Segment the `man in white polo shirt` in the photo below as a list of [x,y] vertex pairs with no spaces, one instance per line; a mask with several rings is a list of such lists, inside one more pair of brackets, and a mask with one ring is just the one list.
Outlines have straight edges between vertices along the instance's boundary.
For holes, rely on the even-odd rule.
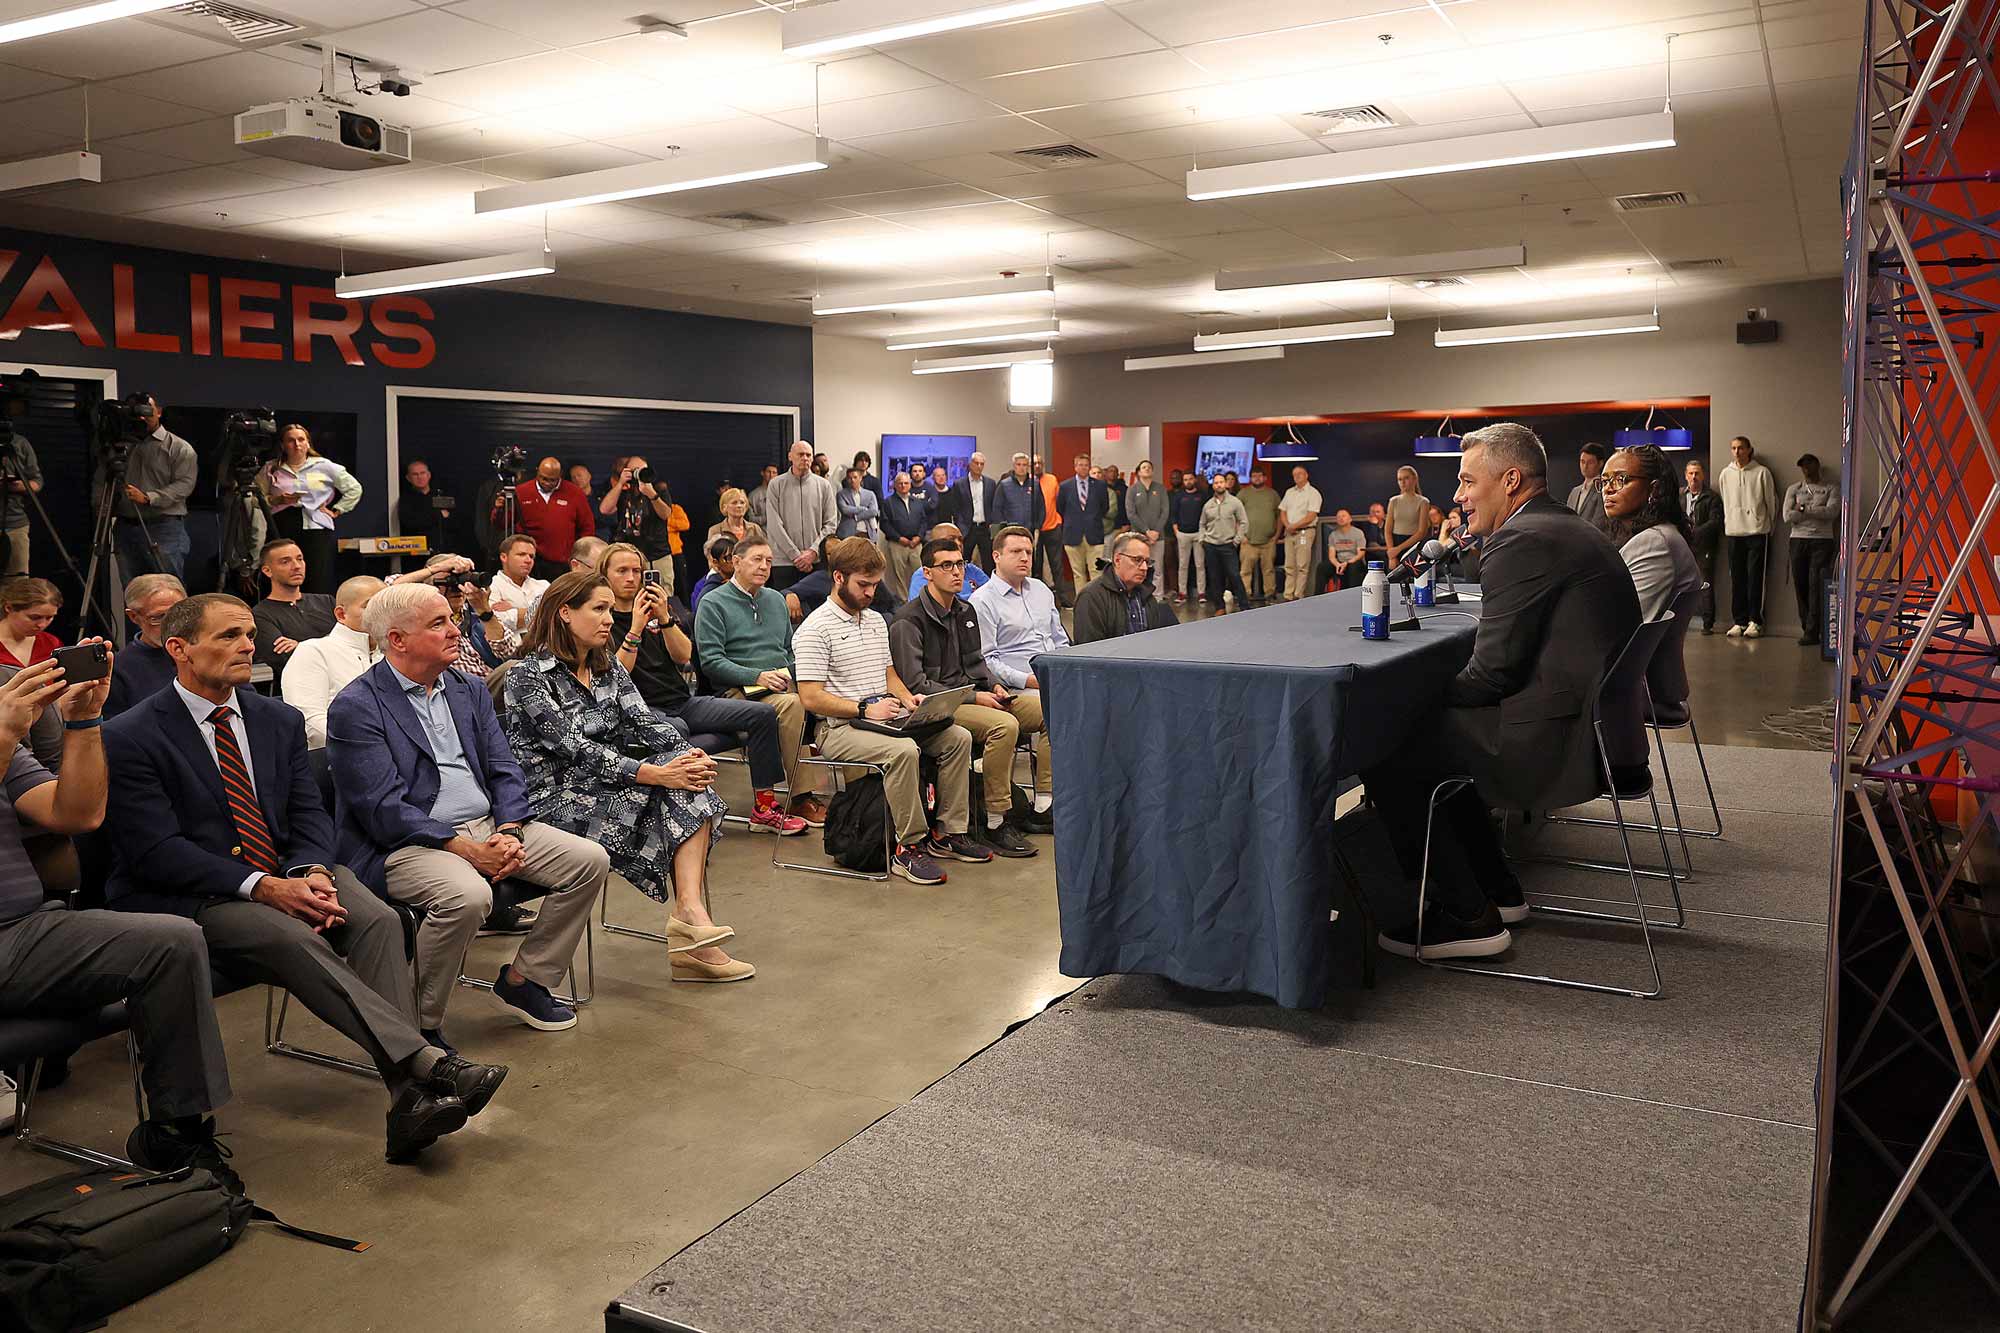
[[[992,852],[968,836],[971,735],[964,727],[950,724],[920,742],[849,725],[855,717],[891,721],[920,703],[893,670],[887,620],[870,608],[887,563],[877,547],[864,538],[851,538],[831,546],[832,595],[794,631],[793,648],[798,694],[806,709],[828,720],[819,747],[824,758],[881,764],[886,768],[885,793],[898,842],[889,869],[916,884],[937,884],[947,879],[935,862],[940,858],[980,863],[992,860]],[[938,828],[928,828],[921,796],[920,749],[937,760]]]
[[534,538],[524,533],[518,533],[504,540],[499,551],[500,568],[493,576],[489,591],[492,609],[507,629],[518,633],[526,630],[541,596],[549,586],[548,581],[534,576],[532,572],[537,558],[537,544]]

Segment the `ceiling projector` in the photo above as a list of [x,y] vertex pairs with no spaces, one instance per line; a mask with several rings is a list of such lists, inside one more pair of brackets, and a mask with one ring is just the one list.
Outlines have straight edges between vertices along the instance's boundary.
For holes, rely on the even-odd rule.
[[391,125],[376,117],[355,110],[336,97],[317,95],[252,108],[235,116],[235,144],[252,152],[336,170],[357,170],[407,163],[411,160],[411,132],[408,127]]

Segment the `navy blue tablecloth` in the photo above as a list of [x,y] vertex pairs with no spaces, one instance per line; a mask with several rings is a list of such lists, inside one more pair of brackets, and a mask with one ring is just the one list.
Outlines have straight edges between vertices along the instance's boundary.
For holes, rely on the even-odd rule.
[[1426,628],[1372,643],[1348,628],[1359,623],[1361,592],[1356,589],[1046,654],[1035,660],[1054,747],[1056,864],[1064,972],[1072,977],[1129,972],[1158,974],[1195,987],[1262,993],[1289,1007],[1317,1007],[1336,978],[1328,927],[1334,888],[1332,833],[1337,785],[1405,745],[1419,744],[1444,687],[1470,656],[1475,620],[1439,610]]

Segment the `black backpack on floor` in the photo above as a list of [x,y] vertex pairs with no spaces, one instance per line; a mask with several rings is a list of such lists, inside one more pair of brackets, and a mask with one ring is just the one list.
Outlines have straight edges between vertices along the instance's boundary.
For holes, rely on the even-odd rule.
[[[883,873],[887,868],[884,843],[888,813],[882,777],[870,772],[850,782],[829,802],[823,836],[823,846],[827,855],[843,868],[868,873]],[[927,822],[935,818],[934,790],[938,775],[935,761],[927,754],[920,759],[920,778]]]

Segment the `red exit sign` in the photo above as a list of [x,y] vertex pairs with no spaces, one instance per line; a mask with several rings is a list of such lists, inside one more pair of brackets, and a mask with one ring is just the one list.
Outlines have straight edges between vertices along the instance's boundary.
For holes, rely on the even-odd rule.
[[0,340],[16,339],[25,330],[71,334],[85,347],[176,355],[214,356],[247,360],[312,362],[323,344],[348,365],[362,367],[374,362],[391,369],[414,370],[429,366],[436,356],[432,306],[419,297],[403,294],[366,299],[341,298],[328,288],[195,272],[188,277],[185,302],[163,303],[140,316],[133,265],[113,264],[109,343],[102,322],[87,310],[51,255],[43,255],[29,269],[19,251],[0,250],[0,292],[25,267],[27,271],[0,321]]

